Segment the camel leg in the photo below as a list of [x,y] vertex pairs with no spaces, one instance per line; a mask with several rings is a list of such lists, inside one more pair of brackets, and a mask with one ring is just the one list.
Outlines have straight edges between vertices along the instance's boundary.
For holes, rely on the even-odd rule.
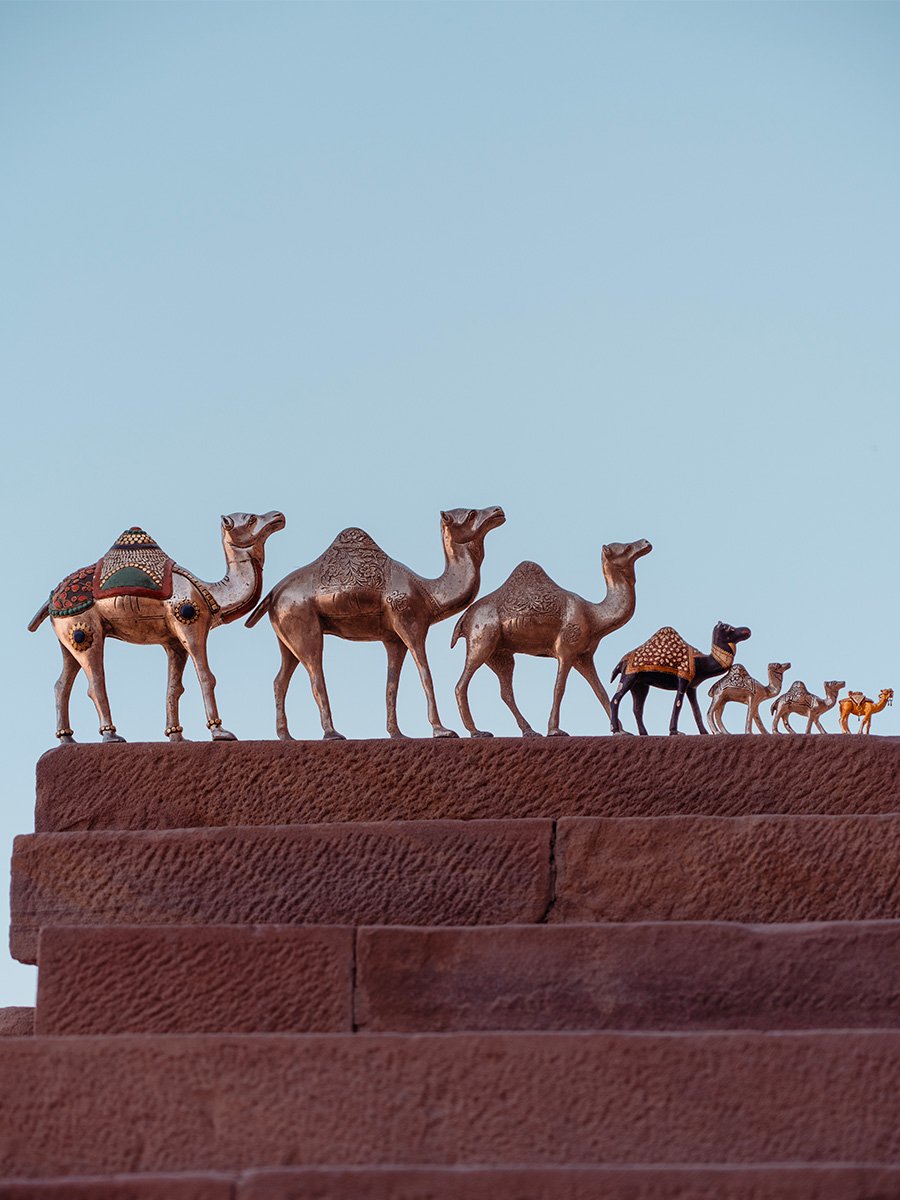
[[289,741],[294,740],[289,731],[285,705],[288,688],[292,677],[300,662],[288,645],[279,636],[278,641],[282,662],[273,684],[276,713],[276,734],[279,739]]
[[433,738],[454,738],[459,736],[456,732],[444,726],[441,722],[435,696],[433,680],[427,658],[425,642],[427,635],[427,627],[423,629],[413,626],[395,626],[395,631],[405,644],[415,662],[426,697],[428,722],[432,725]]
[[650,685],[642,681],[635,683],[632,687],[632,695],[633,711],[640,736],[648,736],[648,732],[644,723],[643,716],[645,703],[649,693]]
[[726,733],[724,726],[720,720],[719,711],[725,705],[719,703],[718,699],[713,699],[708,707],[707,716],[707,720],[714,734]]
[[461,719],[466,730],[472,737],[485,738],[493,736],[490,732],[479,730],[474,723],[468,699],[468,690],[470,682],[475,673],[490,657],[497,640],[496,636],[492,637],[483,636],[486,630],[481,628],[474,631],[466,639],[466,660],[461,676],[454,690]]
[[82,666],[88,679],[88,694],[95,706],[100,722],[100,731],[103,742],[123,742],[127,740],[118,735],[112,720],[105,682],[105,674],[103,657],[104,639],[101,633],[95,633],[93,643],[90,648],[82,653]]
[[575,659],[574,664],[575,669],[579,672],[589,685],[601,704],[607,716],[611,716],[611,710],[609,697],[597,673],[592,655],[584,654]]
[[168,668],[166,702],[166,735],[171,743],[184,741],[183,731],[179,721],[179,700],[184,691],[183,674],[188,655],[181,643],[163,644],[168,660]]
[[74,681],[80,669],[80,661],[60,643],[63,661],[61,673],[54,687],[57,728],[57,738],[61,744],[74,744],[75,740],[69,724],[69,701]]
[[686,693],[700,734],[707,735],[710,734],[703,722],[695,687],[689,687]]
[[622,699],[634,686],[634,677],[629,678],[623,675],[615,693],[610,702],[610,724],[612,733],[625,735],[629,732],[622,729],[619,717],[619,707]]
[[565,690],[567,679],[573,664],[571,660],[559,658],[558,663],[558,670],[554,686],[553,701],[548,726],[548,736],[569,736],[559,727],[560,711],[561,703]]
[[516,704],[513,688],[513,677],[515,661],[513,652],[497,651],[488,660],[488,665],[497,676],[500,684],[500,692],[501,698],[513,714],[523,737],[537,737],[541,736],[530,725]]
[[670,719],[669,732],[669,736],[682,736],[678,729],[678,723],[685,696],[687,689],[687,681],[679,677],[677,686],[675,699],[672,712]]
[[[759,713],[759,708],[761,701],[758,700],[752,707],[752,719],[760,733],[764,734],[768,734]],[[748,728],[748,732],[752,732],[752,727]]]
[[178,640],[191,659],[199,682],[209,729],[213,740],[237,740],[234,734],[222,727],[215,698],[216,679],[212,672],[208,662],[206,642],[209,627],[198,622],[196,625],[179,625],[173,631]]
[[384,641],[388,661],[386,691],[387,731],[390,737],[396,739],[405,738],[398,725],[396,711],[397,690],[402,667],[408,649],[402,641]]

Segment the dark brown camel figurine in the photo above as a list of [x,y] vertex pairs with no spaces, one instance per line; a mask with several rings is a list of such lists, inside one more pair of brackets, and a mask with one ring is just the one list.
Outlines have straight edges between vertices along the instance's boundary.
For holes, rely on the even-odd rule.
[[444,574],[434,579],[423,578],[387,555],[361,528],[346,528],[318,559],[287,576],[264,598],[245,623],[251,627],[268,611],[282,653],[282,665],[274,683],[277,736],[291,741],[285,710],[285,697],[293,672],[301,661],[309,675],[326,740],[343,737],[334,729],[322,664],[324,634],[330,634],[355,641],[383,641],[388,656],[387,729],[392,738],[402,737],[396,718],[396,692],[401,669],[407,650],[413,655],[428,701],[428,718],[436,738],[458,736],[440,722],[426,651],[426,636],[431,625],[460,612],[473,600],[478,591],[486,534],[506,521],[501,507],[479,510],[454,509],[441,513],[441,529],[445,560]]
[[518,653],[557,658],[558,668],[547,735],[566,736],[559,726],[561,703],[569,673],[573,667],[586,679],[609,717],[610,700],[597,674],[593,659],[600,640],[626,623],[635,611],[635,561],[653,548],[646,539],[627,544],[613,543],[602,547],[602,568],[608,591],[603,601],[596,604],[560,587],[534,562],[521,562],[498,590],[478,600],[461,616],[452,636],[451,648],[461,636],[466,640],[466,664],[455,693],[464,725],[472,737],[488,737],[492,734],[476,729],[468,703],[468,685],[475,671],[486,662],[500,680],[501,697],[515,718],[524,737],[538,736],[516,705],[513,689],[514,654]]
[[663,627],[646,642],[619,661],[610,678],[622,677],[611,703],[611,728],[614,735],[623,733],[617,712],[622,699],[630,690],[639,734],[646,736],[648,732],[643,721],[643,709],[650,686],[677,692],[668,729],[670,735],[678,735],[678,722],[683,701],[687,694],[700,734],[706,734],[696,694],[697,687],[706,680],[725,673],[733,664],[737,643],[751,637],[751,629],[718,622],[713,631],[711,652],[706,655],[684,641],[672,627]]

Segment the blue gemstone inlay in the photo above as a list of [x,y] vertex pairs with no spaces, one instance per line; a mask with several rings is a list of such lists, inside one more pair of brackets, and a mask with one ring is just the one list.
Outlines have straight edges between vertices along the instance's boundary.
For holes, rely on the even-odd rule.
[[181,613],[184,619],[191,620],[197,615],[197,610],[192,604],[184,604],[181,608]]
[[74,631],[73,636],[73,641],[77,644],[83,643],[86,639],[86,634],[84,630],[79,629]]

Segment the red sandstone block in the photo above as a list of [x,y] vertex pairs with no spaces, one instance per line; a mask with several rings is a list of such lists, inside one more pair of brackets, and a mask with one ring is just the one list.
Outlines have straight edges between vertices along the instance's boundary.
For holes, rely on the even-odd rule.
[[12,1006],[10,1007],[0,1008],[0,1036],[27,1036],[34,1032],[35,1009],[31,1007]]
[[667,922],[634,924],[514,926],[459,929],[376,928],[358,931],[355,1015],[357,1027],[371,1031],[448,1032],[461,1030],[614,1029],[796,1029],[900,1026],[900,921],[783,926]]
[[148,829],[380,820],[556,817],[565,815],[654,816],[688,813],[731,815],[762,813],[847,813],[900,811],[900,738],[735,736],[702,738],[611,738],[373,741],[93,745],[61,747],[44,755],[38,763],[36,829],[41,832],[107,828]]
[[900,1195],[900,1168],[885,1166],[800,1166],[784,1167],[651,1167],[641,1166],[532,1168],[409,1168],[405,1169],[331,1168],[248,1173],[237,1189],[237,1200],[877,1200],[896,1200]]
[[381,1165],[600,1165],[612,1163],[672,1164],[900,1163],[900,1033],[885,1030],[766,1034],[746,1032],[687,1034],[564,1033],[417,1035],[216,1035],[29,1038],[0,1040],[0,1178],[163,1171],[232,1171],[257,1167]]
[[349,1032],[352,1027],[352,994],[353,930],[346,928],[255,926],[166,927],[54,927],[41,930],[38,956],[40,965],[36,1030],[38,1034],[199,1033],[208,1032]]
[[234,1183],[230,1177],[220,1175],[188,1176],[159,1175],[102,1177],[21,1181],[0,1180],[0,1200],[234,1200]]
[[592,921],[719,920],[745,922],[773,922],[900,919],[900,889],[897,884],[897,865],[900,860],[900,814],[838,817],[780,816],[728,818],[683,816],[648,819],[564,819],[559,822],[556,845],[556,903],[548,919],[555,922]]
[[39,928],[52,925],[345,924],[457,924],[539,921],[549,901],[551,823],[535,820],[496,822],[421,822],[139,832],[106,832],[28,835],[15,840],[12,868],[12,954],[23,961],[35,961]]

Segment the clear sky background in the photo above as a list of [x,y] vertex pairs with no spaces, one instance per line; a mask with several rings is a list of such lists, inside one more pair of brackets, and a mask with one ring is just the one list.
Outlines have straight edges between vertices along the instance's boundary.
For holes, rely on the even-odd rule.
[[[24,625],[62,575],[101,556],[123,527],[140,523],[179,561],[207,580],[222,576],[219,513],[282,508],[289,524],[268,542],[267,586],[319,554],[344,525],[363,525],[391,555],[430,575],[441,571],[439,510],[502,503],[508,523],[487,537],[482,591],[497,587],[521,559],[536,559],[565,587],[601,599],[600,544],[649,537],[656,549],[638,564],[638,608],[631,624],[602,644],[596,661],[604,680],[621,654],[667,623],[703,647],[716,619],[753,627],[741,659],[757,675],[782,658],[816,691],[830,677],[871,693],[900,681],[895,613],[899,588],[896,517],[900,287],[900,5],[857,3],[533,4],[4,3],[0,6],[3,472],[7,581],[3,595],[3,859],[14,834],[33,828],[33,763],[53,742],[58,646],[48,624],[31,636]],[[273,737],[274,636],[268,624],[215,631],[209,643],[224,722],[242,738]],[[337,727],[352,737],[384,736],[383,648],[328,640],[325,665]],[[128,740],[160,739],[164,728],[164,653],[111,643],[106,657],[113,717]],[[452,691],[465,655],[446,622],[428,642],[443,720],[461,730]],[[520,659],[516,691],[533,724],[545,729],[555,664]],[[570,679],[562,725],[573,734],[605,734],[608,724],[582,679]],[[470,692],[477,723],[502,735],[517,732],[486,669]],[[409,734],[428,734],[420,683],[408,662],[400,686],[400,721]],[[302,671],[288,697],[295,736],[319,737],[318,718]],[[32,1003],[34,970],[0,963],[0,1004]],[[72,719],[80,740],[99,737],[81,676]],[[182,707],[187,736],[207,736],[193,675]],[[648,703],[650,730],[665,731],[671,696]],[[900,733],[897,708],[874,718],[879,733]]]

